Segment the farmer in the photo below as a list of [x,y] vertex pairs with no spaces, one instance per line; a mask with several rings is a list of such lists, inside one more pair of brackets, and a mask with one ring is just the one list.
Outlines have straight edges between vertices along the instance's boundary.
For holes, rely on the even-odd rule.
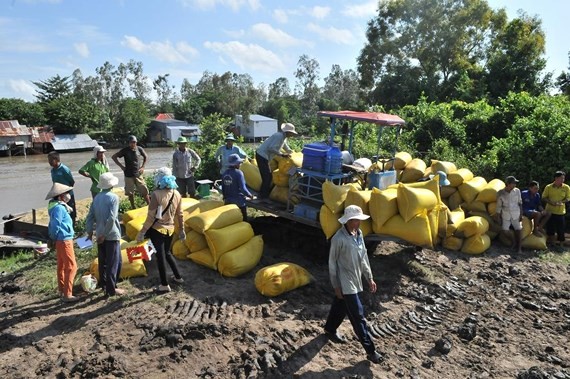
[[195,151],[187,147],[187,139],[182,136],[177,139],[178,148],[173,152],[172,170],[173,174],[176,178],[176,183],[178,187],[178,191],[182,197],[195,197],[196,192],[194,178],[195,171],[197,170],[201,163],[201,159]]
[[175,220],[177,220],[180,230],[178,238],[184,240],[186,237],[184,230],[183,215],[181,205],[181,196],[179,192],[175,190],[177,187],[176,179],[168,167],[162,167],[156,171],[154,179],[156,189],[151,195],[151,199],[146,219],[141,230],[136,237],[137,242],[142,242],[148,231],[148,236],[151,240],[156,250],[157,262],[160,279],[160,284],[154,291],[158,293],[165,293],[171,291],[166,274],[166,262],[168,263],[174,275],[170,279],[175,283],[180,284],[184,282],[179,270],[175,259],[170,250],[173,235],[175,227]]
[[536,180],[529,183],[528,189],[521,192],[522,203],[523,207],[523,215],[534,221],[534,229],[533,234],[538,235],[545,232],[544,230],[544,226],[548,221],[551,215],[550,213],[543,208],[540,194],[539,193],[539,184]]
[[562,245],[565,240],[565,224],[566,204],[570,199],[570,187],[564,183],[565,179],[565,172],[561,171],[557,171],[554,175],[554,181],[546,186],[541,197],[546,203],[546,211],[550,212],[551,216],[546,225],[547,236],[551,242],[554,238],[555,232],[557,235],[557,240],[555,244]]
[[73,302],[80,299],[72,295],[73,284],[77,270],[73,241],[74,233],[73,223],[70,214],[72,210],[68,203],[71,198],[72,187],[59,183],[53,183],[51,188],[46,197],[49,201],[48,206],[49,221],[48,228],[48,233],[51,240],[55,242],[57,261],[57,273],[59,294],[62,301],[67,302]]
[[243,220],[247,222],[247,213],[246,198],[252,198],[252,194],[247,189],[243,172],[239,168],[243,160],[238,154],[231,154],[228,158],[228,167],[222,175],[222,191],[225,204],[236,204],[242,212]]
[[522,220],[523,214],[521,194],[520,190],[516,187],[518,180],[513,176],[508,176],[505,181],[506,187],[497,192],[496,214],[495,216],[502,229],[501,232],[505,235],[507,239],[510,239],[508,232],[511,226],[514,228],[514,241],[511,241],[518,254],[522,252],[522,248],[521,244],[522,238]]
[[269,163],[275,156],[280,155],[284,157],[290,157],[292,150],[287,143],[287,138],[289,138],[297,135],[294,124],[289,123],[283,123],[281,126],[281,131],[275,133],[265,140],[259,147],[256,152],[256,159],[262,180],[259,196],[260,199],[265,199],[269,197],[272,181],[272,175]]
[[[143,148],[137,145],[138,141],[134,135],[128,136],[128,146],[120,150],[112,156],[113,161],[119,166],[124,173],[125,185],[125,194],[127,194],[131,204],[131,209],[135,208],[134,192],[135,188],[144,199],[147,204],[149,204],[149,192],[143,177],[144,170],[148,157]],[[119,162],[119,158],[124,158],[124,165]]]
[[[53,151],[48,154],[48,164],[52,167],[51,172],[52,183],[59,183],[70,187],[74,186],[75,182],[70,169],[65,164],[61,163],[60,155],[57,151]],[[74,225],[75,225],[76,215],[76,206],[74,194],[72,190],[70,192],[71,199],[66,203],[72,210],[70,216]]]
[[363,290],[362,278],[363,274],[368,282],[370,293],[376,293],[377,286],[373,279],[364,239],[360,227],[361,220],[367,220],[370,216],[363,214],[362,209],[354,204],[345,208],[344,214],[338,221],[343,225],[332,238],[329,256],[329,272],[331,283],[334,289],[335,295],[324,329],[325,333],[331,341],[338,343],[346,343],[344,337],[339,334],[337,330],[347,314],[354,331],[367,354],[367,359],[375,363],[381,363],[382,357],[376,350],[368,330],[361,298],[361,294]]
[[109,165],[104,153],[107,151],[101,146],[96,146],[93,150],[94,155],[92,159],[87,162],[84,166],[79,169],[79,174],[86,177],[91,179],[92,183],[90,190],[93,199],[101,190],[97,186],[99,182],[100,175],[104,173],[109,172]]
[[230,165],[228,161],[229,156],[233,154],[237,154],[242,160],[248,157],[246,154],[239,146],[235,145],[236,138],[231,133],[226,136],[224,145],[218,148],[215,154],[215,158],[218,163],[220,167],[220,174],[223,175]]
[[93,239],[93,232],[95,231],[98,250],[98,263],[100,284],[106,296],[125,295],[125,290],[117,288],[119,278],[122,266],[122,260],[120,246],[121,232],[120,223],[118,217],[119,197],[110,190],[119,183],[119,179],[109,172],[101,175],[99,178],[98,188],[102,190],[94,199],[86,220],[86,231],[89,239]]

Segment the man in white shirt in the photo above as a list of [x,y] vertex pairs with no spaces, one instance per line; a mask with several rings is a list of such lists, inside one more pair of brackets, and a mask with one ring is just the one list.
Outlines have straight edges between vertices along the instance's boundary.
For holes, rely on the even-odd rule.
[[256,160],[261,176],[262,182],[258,198],[265,199],[269,197],[272,181],[272,175],[269,163],[275,156],[280,155],[284,157],[289,157],[292,151],[288,145],[286,139],[297,135],[294,124],[288,123],[283,123],[281,126],[281,131],[275,133],[263,142],[256,151]]
[[188,140],[184,137],[179,137],[177,141],[178,147],[173,154],[172,173],[176,178],[176,182],[178,186],[178,190],[182,197],[195,197],[196,191],[194,180],[194,174],[201,163],[201,159],[195,151],[186,147]]
[[507,187],[497,192],[497,198],[496,215],[497,221],[502,225],[502,231],[507,237],[507,239],[511,239],[508,232],[511,226],[514,228],[514,237],[513,245],[517,252],[517,253],[521,253],[522,227],[522,215],[523,217],[521,191],[516,187],[518,180],[513,176],[508,176],[505,182]]

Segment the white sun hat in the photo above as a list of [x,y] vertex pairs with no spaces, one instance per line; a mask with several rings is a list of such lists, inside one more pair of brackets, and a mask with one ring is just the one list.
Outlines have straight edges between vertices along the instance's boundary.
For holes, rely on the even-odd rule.
[[97,186],[97,188],[105,190],[105,189],[109,189],[115,186],[119,183],[119,179],[111,173],[107,172],[108,173],[103,173],[99,178],[99,182]]
[[283,132],[287,132],[295,134],[299,134],[295,131],[295,126],[291,123],[283,123],[281,126],[282,133]]
[[48,200],[65,193],[70,191],[74,188],[60,183],[53,183],[53,184],[50,190],[46,196],[45,200]]
[[365,220],[369,218],[370,217],[369,215],[365,215],[360,207],[355,205],[351,205],[347,207],[346,207],[344,211],[344,215],[340,218],[338,220],[341,224],[345,224],[348,221],[352,219]]

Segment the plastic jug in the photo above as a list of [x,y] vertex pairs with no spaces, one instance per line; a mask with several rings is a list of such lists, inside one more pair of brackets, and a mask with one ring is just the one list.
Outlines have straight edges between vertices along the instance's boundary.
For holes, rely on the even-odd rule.
[[325,167],[325,173],[330,174],[338,174],[342,172],[342,164],[343,162],[342,157],[342,153],[338,147],[334,146],[328,150],[326,158]]

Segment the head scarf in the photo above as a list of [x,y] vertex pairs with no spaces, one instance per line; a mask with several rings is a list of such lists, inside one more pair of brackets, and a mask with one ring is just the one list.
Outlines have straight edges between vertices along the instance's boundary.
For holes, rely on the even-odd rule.
[[166,188],[171,189],[175,189],[179,187],[176,183],[176,178],[172,174],[172,170],[167,167],[161,167],[155,171],[154,178],[154,182],[155,186],[159,189],[164,189]]

